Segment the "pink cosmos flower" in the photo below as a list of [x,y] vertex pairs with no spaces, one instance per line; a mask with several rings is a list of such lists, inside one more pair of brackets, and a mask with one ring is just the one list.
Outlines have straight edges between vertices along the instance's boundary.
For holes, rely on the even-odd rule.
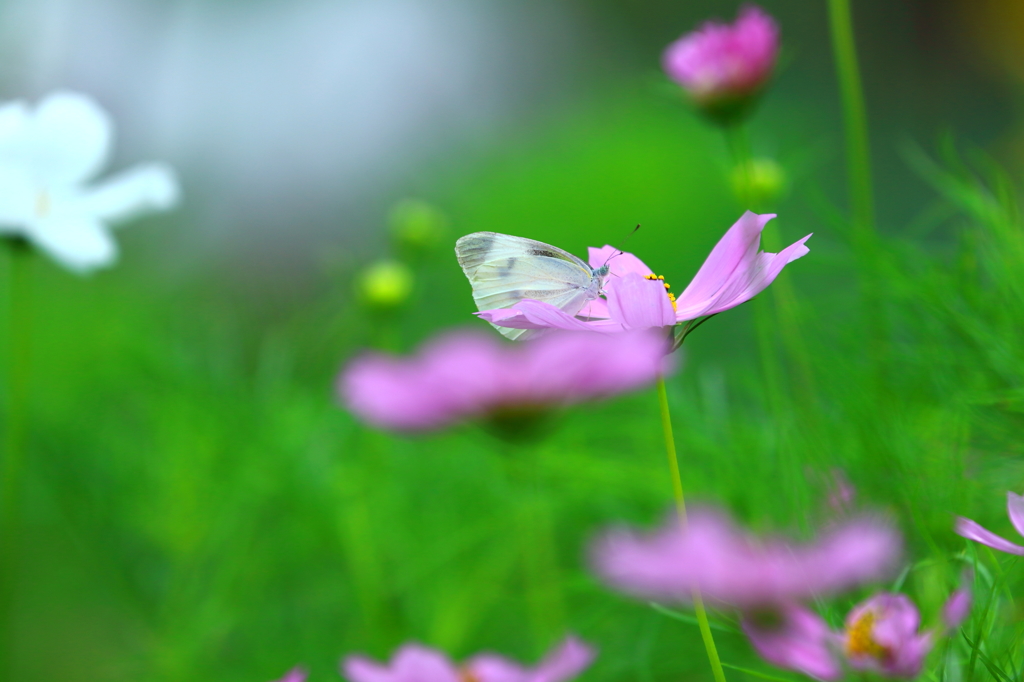
[[917,608],[905,595],[892,593],[879,593],[854,608],[846,617],[843,644],[847,660],[851,667],[860,670],[866,670],[892,677],[911,678],[919,674],[925,657],[933,645],[933,632],[919,632],[920,616]]
[[689,514],[684,526],[675,517],[663,528],[650,535],[640,536],[628,530],[611,531],[597,542],[593,556],[597,572],[614,587],[645,598],[690,601],[693,590],[698,590],[709,601],[747,611],[785,606],[817,596],[840,591],[884,576],[893,568],[901,552],[901,538],[893,527],[880,519],[867,516],[849,519],[829,529],[814,543],[798,544],[777,538],[758,539],[740,530],[724,515],[709,509],[697,509]]
[[344,659],[341,673],[351,682],[559,682],[572,679],[589,666],[594,657],[593,650],[577,638],[567,637],[560,646],[551,652],[534,668],[523,667],[517,663],[493,654],[481,654],[470,659],[461,666],[455,665],[441,652],[416,644],[408,644],[399,649],[389,664],[380,664],[361,656],[350,656]]
[[593,300],[575,317],[550,304],[530,299],[522,300],[508,308],[487,310],[476,314],[497,326],[524,329],[561,329],[612,333],[640,329],[669,326],[722,312],[746,302],[765,289],[789,263],[809,252],[804,244],[811,234],[775,254],[759,251],[761,233],[774,214],[759,215],[748,211],[731,227],[713,249],[690,284],[677,298],[668,291],[668,286],[634,254],[618,251],[610,246],[589,249],[589,263],[594,269],[608,263],[610,270],[604,287],[607,298]]
[[[756,650],[766,660],[780,667],[798,671],[827,681],[841,678],[844,664],[853,669],[871,671],[888,677],[912,678],[917,676],[937,637],[944,633],[938,630],[919,631],[920,615],[915,605],[904,595],[892,593],[879,593],[853,608],[847,617],[843,632],[833,632],[818,615],[802,606],[788,606],[777,612],[782,621],[759,623],[749,617],[744,619],[743,628]],[[959,626],[969,610],[970,596],[966,590],[958,590],[949,598],[943,610],[946,631]]]
[[[955,532],[966,538],[1003,552],[1024,556],[1024,547],[1013,543],[998,536],[984,528],[972,520],[958,516],[955,527]],[[1012,492],[1007,492],[1007,509],[1010,520],[1017,532],[1024,536],[1024,496],[1017,495]]]
[[748,5],[742,9],[734,25],[707,22],[701,28],[682,37],[667,48],[663,57],[663,68],[669,76],[687,90],[697,104],[714,112],[728,105],[736,105],[752,98],[769,79],[775,66],[779,45],[778,28],[773,19],[756,6]]
[[430,341],[415,357],[405,359],[373,352],[353,360],[339,377],[338,389],[348,409],[374,425],[393,430],[421,430],[439,428],[465,419],[505,413],[525,413],[612,395],[649,384],[671,368],[671,358],[667,357],[668,343],[663,334],[650,331],[614,336],[560,333],[516,345],[479,332],[454,332]]

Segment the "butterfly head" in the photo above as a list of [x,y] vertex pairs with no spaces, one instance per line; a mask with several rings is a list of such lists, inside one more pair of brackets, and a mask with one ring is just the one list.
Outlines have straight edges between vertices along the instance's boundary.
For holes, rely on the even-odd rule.
[[593,270],[593,280],[592,284],[593,294],[592,298],[596,298],[600,295],[604,293],[603,286],[605,279],[608,275],[610,270],[610,265],[606,262],[605,264]]

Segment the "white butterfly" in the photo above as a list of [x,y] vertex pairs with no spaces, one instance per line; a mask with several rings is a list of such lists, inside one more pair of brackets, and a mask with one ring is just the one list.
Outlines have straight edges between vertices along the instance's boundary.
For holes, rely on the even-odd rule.
[[[609,270],[608,263],[595,269],[577,257],[559,248],[534,240],[491,232],[477,232],[457,239],[455,249],[458,261],[472,286],[474,299],[480,311],[511,307],[524,299],[532,299],[548,303],[572,315],[578,314],[588,302],[598,298]],[[527,338],[538,331],[494,326],[505,336],[513,340]]]

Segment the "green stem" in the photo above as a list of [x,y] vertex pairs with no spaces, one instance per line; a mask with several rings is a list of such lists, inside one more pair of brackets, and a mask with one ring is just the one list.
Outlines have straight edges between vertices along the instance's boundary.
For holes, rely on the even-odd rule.
[[18,514],[21,475],[24,463],[26,439],[26,416],[30,381],[31,333],[31,250],[27,243],[19,239],[6,239],[8,251],[7,336],[5,377],[7,392],[5,408],[3,458],[0,467],[0,572],[0,657],[3,667],[1,671],[8,680],[12,671],[12,612],[18,551],[17,546]]
[[[791,327],[795,324],[794,313],[795,301],[786,298],[780,286],[786,282],[783,271],[773,285],[771,295],[758,295],[751,303],[753,308],[758,349],[763,371],[764,387],[770,410],[776,425],[783,424],[784,415],[788,413],[789,397],[784,385],[784,376],[788,376],[779,352],[780,347],[779,340],[793,335]],[[736,167],[740,170],[744,192],[738,195],[745,209],[764,210],[763,206],[755,206],[753,194],[750,190],[750,170],[753,160],[752,153],[744,129],[739,124],[723,129]],[[783,487],[787,490],[796,490],[800,488],[798,463],[786,461],[781,468],[783,472]],[[762,249],[776,249],[779,242],[775,222],[768,222],[761,235]],[[781,460],[788,459],[792,449],[785,443],[776,441],[775,446]],[[800,354],[791,353],[791,359],[799,366],[806,364],[806,357]]]
[[760,207],[752,205],[755,203],[752,194],[751,177],[753,156],[745,128],[740,122],[722,128],[734,167],[734,173],[737,169],[741,178],[740,186],[735,188],[737,190],[736,197],[744,210],[755,210]]
[[880,274],[866,109],[856,51],[850,4],[850,0],[828,0],[831,32],[844,116],[853,245],[863,272],[861,287],[866,316],[867,348],[877,375],[880,374],[884,355],[885,326],[880,311],[881,296],[877,282]]
[[832,38],[843,107],[847,154],[849,189],[855,236],[862,247],[874,245],[874,203],[872,187],[866,111],[856,51],[849,0],[828,0]]
[[553,638],[558,636],[565,627],[566,613],[552,510],[545,498],[545,489],[541,467],[543,451],[535,451],[523,446],[513,447],[512,443],[505,442],[501,456],[510,486],[515,488],[515,497],[518,502],[516,517],[526,595],[526,604],[536,651],[539,655],[548,648]]
[[[666,387],[663,376],[657,382],[662,425],[665,439],[667,459],[672,481],[677,513],[682,524],[686,524],[686,509],[672,427]],[[694,609],[703,641],[712,670],[716,682],[725,682],[724,671],[718,653],[700,592],[695,589],[692,593]]]
[[554,637],[564,629],[565,611],[550,511],[539,494],[527,497],[525,506],[520,509],[521,539],[527,590],[527,601],[533,632],[535,650],[539,653],[545,651]]

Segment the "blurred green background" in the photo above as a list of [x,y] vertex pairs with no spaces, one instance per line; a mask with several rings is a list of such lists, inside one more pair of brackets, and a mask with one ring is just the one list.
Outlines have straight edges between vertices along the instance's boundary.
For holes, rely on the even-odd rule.
[[[159,155],[177,163],[186,191],[182,208],[118,232],[123,258],[116,268],[82,279],[39,257],[33,262],[32,385],[28,446],[14,587],[12,680],[272,680],[302,662],[316,679],[336,679],[339,657],[358,650],[382,659],[407,639],[441,647],[459,659],[485,648],[532,661],[570,630],[601,650],[585,680],[711,679],[696,627],[604,590],[586,571],[585,542],[612,521],[655,524],[668,509],[670,495],[654,389],[566,411],[544,441],[513,447],[472,426],[425,437],[393,437],[362,426],[337,405],[332,383],[346,359],[367,346],[406,352],[450,325],[476,326],[469,288],[451,250],[457,236],[484,229],[540,239],[579,254],[643,227],[627,245],[679,291],[743,208],[729,189],[730,162],[720,135],[697,117],[657,67],[663,46],[708,17],[734,18],[736,4],[716,1],[523,3],[391,2],[373,26],[402,38],[406,16],[486,17],[454,26],[446,39],[482,43],[473,26],[508,25],[518,44],[456,93],[462,99],[498,98],[473,121],[401,130],[414,155],[385,151],[390,133],[344,118],[336,131],[345,140],[371,139],[362,159],[384,158],[363,177],[331,164],[347,153],[324,127],[324,161],[295,128],[276,126],[267,158],[229,160],[187,151],[205,139],[137,123],[175,100],[159,98],[164,70],[124,80],[88,65],[112,62],[78,37],[75,17],[96,8],[70,1],[44,3],[65,22],[3,68],[4,99],[35,95],[57,85],[87,89],[112,108],[124,132],[117,162]],[[685,487],[693,500],[723,504],[756,528],[805,535],[835,516],[826,503],[837,469],[857,488],[857,507],[888,510],[907,534],[910,560],[936,559],[907,582],[930,619],[960,573],[952,517],[961,513],[1008,534],[1003,495],[1022,486],[1024,242],[1014,183],[1021,167],[1022,11],[1015,2],[854,1],[875,161],[881,267],[870,273],[856,265],[847,227],[842,127],[824,2],[781,0],[763,4],[783,28],[783,63],[749,128],[754,152],[782,164],[789,189],[768,207],[779,214],[773,248],[812,232],[811,251],[757,300],[712,320],[689,339],[669,388]],[[411,257],[388,234],[389,211],[409,195],[428,202],[446,217],[446,233],[436,246]],[[97,4],[115,56],[142,48],[137,35],[165,35],[176,3],[154,3],[157,15],[111,1]],[[384,257],[404,258],[415,276],[408,300],[390,312],[372,311],[358,295],[359,268]],[[340,52],[337,74],[366,71],[384,107],[414,107],[422,89],[405,96],[359,52]],[[721,631],[718,642],[727,663],[768,672],[739,634]],[[272,2],[190,2],[190,15],[256,16]],[[21,35],[27,3],[0,3],[3,32]],[[873,360],[864,341],[869,317],[884,322],[884,353]],[[373,11],[373,3],[339,2],[338,41],[348,40],[344,18]],[[261,40],[236,43],[238,64],[260,63]],[[870,276],[882,293],[881,305],[865,311],[859,288]],[[345,79],[310,84],[345,101]],[[319,107],[316,97],[290,100],[284,113]],[[200,106],[182,111],[183,121],[218,115]],[[281,184],[291,169],[313,167],[293,185]],[[254,173],[233,184],[231,169],[248,165]],[[233,111],[260,119],[243,96]],[[314,78],[314,65],[281,78]],[[224,97],[236,91],[225,67]]]

